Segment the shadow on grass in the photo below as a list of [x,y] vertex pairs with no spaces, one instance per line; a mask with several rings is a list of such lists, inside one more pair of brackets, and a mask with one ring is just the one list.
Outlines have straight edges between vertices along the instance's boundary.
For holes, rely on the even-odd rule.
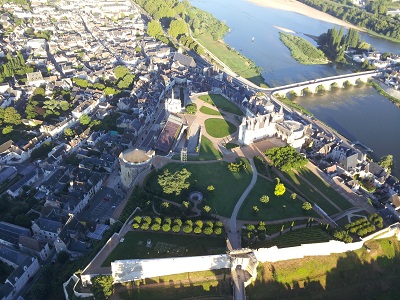
[[[355,252],[347,252],[337,259],[336,266],[324,273],[326,266],[321,264],[318,266],[309,266],[310,270],[299,272],[305,277],[297,277],[295,280],[287,278],[289,282],[280,274],[291,273],[287,270],[283,270],[278,267],[276,269],[273,264],[265,264],[258,268],[258,273],[257,280],[245,290],[250,299],[341,299],[398,299],[400,292],[400,287],[398,280],[400,273],[400,259],[398,255],[393,257],[383,256],[372,258],[368,261],[362,261]],[[296,266],[296,260],[290,265],[292,269]],[[297,265],[296,272],[304,265]]]

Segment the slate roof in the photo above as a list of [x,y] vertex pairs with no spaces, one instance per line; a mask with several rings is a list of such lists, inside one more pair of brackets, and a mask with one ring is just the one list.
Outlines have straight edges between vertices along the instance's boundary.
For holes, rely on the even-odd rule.
[[18,240],[20,236],[31,236],[31,232],[29,229],[19,226],[5,222],[1,221],[0,224],[0,239],[18,246]]
[[187,67],[196,67],[196,64],[193,58],[180,53],[176,52],[174,56],[173,60],[178,62],[183,65]]

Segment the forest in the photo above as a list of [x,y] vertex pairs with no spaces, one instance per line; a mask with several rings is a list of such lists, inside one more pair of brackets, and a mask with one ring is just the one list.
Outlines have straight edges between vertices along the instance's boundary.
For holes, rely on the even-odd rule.
[[[386,12],[385,9],[379,9],[379,5],[373,4],[369,6],[369,2],[367,3],[366,10],[352,5],[347,5],[350,3],[342,4],[340,1],[336,2],[325,0],[299,0],[300,2],[324,12],[355,25],[372,31],[378,34],[400,41],[400,23],[398,19],[381,13]],[[369,9],[371,12],[368,11],[368,7]]]

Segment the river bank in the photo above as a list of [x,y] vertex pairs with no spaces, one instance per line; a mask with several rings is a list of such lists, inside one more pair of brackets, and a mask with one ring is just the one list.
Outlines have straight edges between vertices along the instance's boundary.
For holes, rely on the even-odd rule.
[[365,32],[365,29],[360,28],[352,24],[339,19],[332,16],[326,13],[320,11],[295,0],[245,0],[247,1],[260,6],[289,11],[304,15],[311,18],[331,23],[340,26],[347,28],[353,28],[359,31]]

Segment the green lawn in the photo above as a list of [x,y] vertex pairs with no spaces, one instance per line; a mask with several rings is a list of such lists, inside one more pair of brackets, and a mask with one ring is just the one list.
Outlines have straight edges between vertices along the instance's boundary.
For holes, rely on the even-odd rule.
[[231,48],[231,49],[224,43],[219,41],[215,41],[210,34],[205,33],[196,37],[201,43],[205,47],[235,72],[241,76],[262,87],[267,87],[259,69],[255,66],[253,62],[243,56],[243,55]]
[[[217,150],[209,139],[203,135],[202,135],[200,148],[199,151],[199,155],[188,155],[187,159],[189,160],[187,161],[202,161],[217,160],[222,159],[223,156],[220,151]],[[174,155],[173,158],[175,160],[180,160],[180,154],[178,155]]]
[[235,104],[231,102],[221,95],[217,94],[209,94],[205,95],[199,96],[199,99],[203,101],[213,105],[219,109],[241,116],[243,115],[243,113],[239,107]]
[[312,184],[316,187],[326,196],[333,202],[343,210],[349,209],[350,208],[354,206],[328,184],[324,181],[322,180],[311,171],[308,169],[302,169],[299,173]]
[[285,177],[286,178],[292,182],[294,186],[296,186],[304,197],[309,201],[315,203],[320,207],[329,215],[333,215],[339,212],[340,211],[336,208],[323,197],[316,191],[292,171],[284,173],[283,173]]
[[[313,210],[306,212],[301,207],[303,202],[298,199],[294,200],[290,198],[290,193],[286,192],[281,198],[274,195],[275,182],[271,182],[262,177],[258,176],[256,184],[251,191],[242,205],[238,215],[238,219],[242,220],[255,221],[259,220],[268,221],[272,221],[289,218],[302,217],[319,217]],[[258,200],[264,195],[269,196],[269,202],[265,204]],[[254,206],[258,206],[259,210],[258,214],[254,215],[252,208]]]
[[327,242],[334,239],[334,238],[318,227],[308,227],[310,228],[299,229],[287,232],[282,235],[270,240],[261,242],[257,242],[257,248],[268,248],[273,246],[277,246],[278,248],[282,248],[299,246],[302,244],[309,244],[316,243]]
[[236,132],[237,128],[235,125],[223,119],[222,119],[210,118],[212,119],[208,119],[204,122],[206,129],[207,133],[211,136],[217,138],[221,138],[227,136]]
[[222,114],[216,110],[210,108],[205,106],[203,106],[200,108],[200,112],[201,112],[208,115],[215,115],[219,116]]
[[[207,236],[199,236],[175,234],[148,232],[139,232],[129,231],[124,238],[124,242],[120,243],[116,247],[103,263],[102,267],[110,266],[111,262],[117,260],[141,258],[159,258],[175,256],[193,256],[208,255],[211,249],[213,254],[220,253],[225,253],[226,243],[224,238],[211,237]],[[178,248],[184,248],[183,254],[177,255],[171,248],[171,252],[166,252],[162,253],[157,246],[157,242],[169,244]],[[149,238],[152,242],[152,247],[150,248],[146,247],[146,243]]]
[[[189,189],[184,191],[178,196],[170,194],[164,194],[157,182],[157,176],[155,172],[150,176],[147,182],[147,186],[156,194],[162,197],[178,203],[182,203],[182,201],[186,200],[190,192],[197,190],[201,192],[205,195],[206,200],[202,200],[204,204],[211,206],[212,212],[225,217],[230,217],[236,203],[249,184],[252,176],[251,167],[247,159],[243,159],[247,169],[243,169],[238,173],[231,172],[228,168],[228,163],[223,161],[211,163],[195,164],[170,163],[160,170],[168,169],[172,173],[185,168],[192,173],[189,179],[190,185]],[[216,189],[211,192],[207,191],[208,185],[213,185]]]
[[265,291],[268,290],[269,299],[334,299],[338,298],[347,299],[398,299],[400,288],[398,281],[400,274],[400,269],[397,267],[400,261],[399,249],[400,245],[396,238],[368,241],[366,245],[370,251],[365,247],[355,251],[324,256],[313,256],[300,259],[290,260],[271,263],[263,263],[260,267],[261,278],[246,288],[246,293],[250,299],[265,299]]
[[[122,291],[118,292],[118,299],[127,300],[141,300],[139,299],[147,300],[172,299],[170,300],[183,299],[232,299],[232,290],[229,271],[228,269],[226,277],[217,280],[213,275],[206,277],[199,281],[194,281],[192,275],[196,273],[186,273],[181,275],[187,276],[183,279],[176,279],[174,276],[173,279],[167,279],[163,277],[154,279],[148,279],[144,280],[147,284],[155,283],[158,279],[165,285],[154,286],[148,287],[141,285],[143,281],[140,281],[137,287],[131,288],[126,288]],[[220,270],[216,270],[212,273],[218,274]],[[189,282],[182,282],[182,280],[189,280]]]

